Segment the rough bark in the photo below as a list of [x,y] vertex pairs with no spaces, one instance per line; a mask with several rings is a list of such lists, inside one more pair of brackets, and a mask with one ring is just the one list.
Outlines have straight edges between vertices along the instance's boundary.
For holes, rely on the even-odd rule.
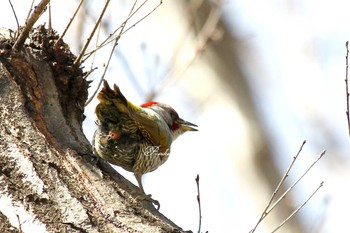
[[75,57],[69,50],[69,47],[62,42],[56,47],[52,47],[59,36],[41,26],[31,32],[30,37],[22,51],[16,52],[12,49],[15,40],[8,30],[1,30],[0,37],[0,232],[182,232],[184,231],[161,214],[149,203],[140,202],[135,199],[138,189],[112,169],[109,165],[99,160],[97,164],[92,155],[91,146],[82,131],[83,112],[87,94],[88,84],[81,69],[72,65]]

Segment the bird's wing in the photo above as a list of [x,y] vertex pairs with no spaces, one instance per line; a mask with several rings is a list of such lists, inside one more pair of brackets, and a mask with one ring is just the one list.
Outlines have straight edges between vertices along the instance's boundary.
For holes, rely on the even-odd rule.
[[159,152],[166,152],[170,147],[172,139],[171,138],[171,134],[168,125],[158,116],[154,114],[152,110],[136,106],[129,102],[128,101],[128,106],[130,117],[135,120],[144,136],[148,138],[154,146],[159,146]]
[[[159,146],[159,152],[166,152],[170,148],[171,142],[171,134],[169,129],[166,123],[156,115],[152,114],[152,110],[140,107],[133,104],[125,98],[117,85],[116,84],[112,90],[106,81],[104,81],[104,85],[101,91],[97,97],[100,101],[102,103],[110,105],[114,105],[120,113],[124,113],[129,115],[135,122],[138,126],[143,135],[155,146]],[[163,130],[159,130],[161,126]]]

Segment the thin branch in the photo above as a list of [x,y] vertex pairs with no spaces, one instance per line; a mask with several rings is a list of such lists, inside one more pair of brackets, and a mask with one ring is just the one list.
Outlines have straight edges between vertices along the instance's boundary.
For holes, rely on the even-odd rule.
[[349,108],[350,110],[349,98],[349,94],[348,77],[348,66],[349,68],[348,60],[349,50],[348,46],[349,42],[348,40],[346,43],[346,76],[345,80],[346,92],[346,112],[348,128],[349,135],[350,137],[350,113]]
[[28,20],[26,21],[26,25],[13,46],[13,49],[16,51],[20,51],[22,48],[28,36],[30,31],[35,23],[39,18],[46,8],[47,4],[51,1],[49,0],[42,0],[35,8],[33,12],[30,16]]
[[[131,16],[132,15],[134,10],[137,3],[137,0],[135,0],[133,5],[131,9],[130,8],[129,16]],[[144,3],[148,0],[146,0],[141,6],[144,4],[146,4]]]
[[96,67],[91,67],[89,71],[88,70],[84,76],[84,79],[87,79],[90,74],[98,68]]
[[[121,37],[121,36],[123,33],[127,23],[131,16],[135,14],[136,13],[132,11],[135,7],[137,1],[135,1],[132,7],[128,17],[123,23],[120,27],[121,29],[118,35],[115,39],[114,45],[113,46],[107,63],[104,70],[103,74],[100,79],[97,87],[95,91],[92,95],[87,101],[85,105],[85,106],[89,104],[95,96],[97,93],[103,81],[111,59],[115,49],[118,44],[118,42]],[[136,9],[137,12],[140,8],[147,0],[144,3]]]
[[52,18],[51,5],[49,1],[48,6],[48,12],[49,16],[48,29],[51,30],[52,30]]
[[[98,50],[105,46],[106,45],[117,39],[118,40],[119,40],[126,25],[126,24],[133,15],[148,1],[146,0],[133,12],[134,7],[135,8],[137,1],[138,0],[136,0],[133,5],[128,16],[123,23],[108,36],[102,43],[93,50],[83,55],[87,56],[81,61],[84,62],[93,54]],[[119,30],[121,30],[118,35],[114,38],[111,37],[116,34]]]
[[312,194],[308,197],[306,201],[305,201],[294,211],[276,228],[272,231],[272,233],[276,232],[278,230],[296,214],[300,209],[304,207],[304,206],[316,193],[323,185],[324,182],[322,181],[320,184]]
[[[97,55],[97,52],[93,54],[93,59],[92,57],[90,69],[84,77],[86,80],[87,78],[93,71],[97,69],[97,67],[94,67],[94,63]],[[101,29],[102,27],[102,23],[100,23],[98,29],[96,36],[95,48],[98,44],[98,42],[100,38]],[[81,0],[80,4],[77,9],[73,17],[75,17],[76,13],[77,13],[79,8],[80,8],[81,4],[84,0]],[[85,106],[89,103],[91,102],[92,98],[89,99],[91,100],[88,100]],[[82,63],[86,61],[83,58]],[[94,96],[96,93],[93,95]],[[98,91],[98,88],[97,89]]]
[[109,4],[110,0],[106,0],[106,2],[102,11],[92,31],[83,48],[74,62],[73,66],[77,66],[81,64],[80,62],[82,57],[83,57],[88,46],[92,38],[93,37],[98,26],[101,22],[105,12]]
[[89,104],[93,99],[97,93],[103,81],[109,65],[111,59],[113,55],[115,49],[118,43],[118,40],[116,39],[112,49],[110,55],[108,59],[107,65],[106,65],[103,73],[101,77],[97,87],[94,93],[93,94],[86,103],[85,106]]
[[22,224],[20,220],[20,218],[18,214],[16,214],[17,220],[18,220],[19,228],[19,232],[22,233],[23,232],[22,229]]
[[[92,50],[84,54],[85,58],[82,61],[83,64],[87,59],[89,59],[91,55],[92,55],[97,51],[107,45],[114,41],[118,36],[114,37],[116,38],[111,38],[111,36],[115,34],[115,32],[119,30],[122,26],[119,27],[112,33],[101,43]],[[124,21],[122,25],[126,22]]]
[[111,33],[110,34],[103,42],[101,42],[99,46],[98,46],[93,50],[85,54],[88,57],[85,57],[83,61],[87,60],[93,53],[107,45],[112,42],[118,37],[119,37],[129,30],[133,27],[135,26],[147,17],[159,7],[162,3],[162,1],[149,13],[145,16],[140,20],[136,23],[128,28],[129,29],[124,30],[124,28],[123,28],[123,32],[120,33],[114,37],[113,37],[122,27],[125,27],[126,24],[130,19],[132,17],[143,7],[148,0],[145,0],[144,2],[133,11],[133,10],[135,7],[137,1],[135,1],[131,11],[128,17],[122,24],[124,26],[120,26]]
[[160,1],[161,2],[148,13],[132,25],[128,28],[121,34],[123,34],[127,32],[132,28],[134,27],[146,18],[151,14],[158,8],[160,7],[160,5],[164,2]]
[[202,214],[201,213],[201,203],[200,196],[199,181],[199,174],[197,174],[197,176],[195,180],[196,181],[197,189],[197,199],[199,211],[199,220],[198,233],[200,233],[201,229]]
[[296,155],[297,156],[294,156],[292,161],[285,173],[278,185],[274,191],[271,197],[269,202],[265,208],[260,218],[253,229],[250,231],[251,233],[255,231],[257,227],[266,216],[267,216],[268,212],[269,209],[275,197],[285,180],[288,176],[290,171],[294,164],[296,160],[300,154],[303,148],[306,143],[305,139],[299,149],[299,150]]
[[31,5],[28,12],[25,23],[26,25],[29,18],[33,8],[35,0],[32,0]]
[[59,38],[55,43],[54,47],[57,47],[59,42],[60,42],[65,35],[69,28],[71,24],[75,18],[81,7],[84,1],[85,0],[80,0],[79,4],[72,17],[64,30],[62,34]]
[[16,22],[17,26],[17,33],[19,33],[19,28],[20,30],[19,23],[19,22],[15,11],[12,3],[11,0],[9,0],[9,3],[13,12]]
[[314,160],[314,161],[302,175],[288,188],[274,204],[266,211],[266,215],[270,213],[281,201],[281,200],[285,198],[286,196],[299,182],[310,170],[323,156],[326,152],[325,149],[319,156],[319,157]]
[[[93,72],[94,69],[95,71],[94,64],[97,54],[97,50],[96,53],[94,53],[91,61],[90,72]],[[96,47],[100,38],[100,36],[102,24],[99,24],[99,26],[96,36],[96,40],[95,45]]]
[[[271,205],[273,198],[274,200],[275,192],[274,194],[268,205],[261,216],[259,220],[255,226],[250,232],[251,233],[255,232],[255,231],[257,227],[268,214],[284,199],[287,195],[299,182],[310,170],[323,156],[326,152],[327,151],[322,151],[321,153],[308,168],[292,185],[281,195],[277,201],[276,200],[272,206]],[[291,165],[287,171],[285,175],[282,179],[284,181],[289,172],[290,169],[292,165],[295,161],[302,149],[305,143],[305,141],[304,141],[298,153],[294,158]]]
[[97,87],[95,91],[92,95],[87,101],[85,105],[85,106],[89,104],[93,99],[97,93],[103,81],[108,68],[115,49],[118,44],[118,42],[120,38],[120,36],[116,38],[110,53],[110,56],[109,57],[103,73],[101,77]]

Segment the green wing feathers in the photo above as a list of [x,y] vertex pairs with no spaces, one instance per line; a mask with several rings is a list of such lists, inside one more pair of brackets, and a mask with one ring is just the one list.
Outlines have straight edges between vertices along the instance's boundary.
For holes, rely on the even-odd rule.
[[164,121],[158,118],[154,115],[149,114],[147,110],[149,109],[142,109],[141,107],[142,111],[140,113],[131,111],[130,112],[131,117],[137,122],[140,123],[139,127],[144,136],[148,138],[152,143],[155,146],[159,146],[159,152],[163,153],[167,151],[170,147],[172,140],[170,130],[160,130],[160,127],[164,129],[167,129],[168,127]]

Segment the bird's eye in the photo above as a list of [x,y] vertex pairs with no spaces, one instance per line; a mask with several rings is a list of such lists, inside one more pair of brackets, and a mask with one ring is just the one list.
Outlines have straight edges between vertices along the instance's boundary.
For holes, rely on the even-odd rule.
[[170,114],[173,120],[180,118],[179,117],[177,113],[173,110],[170,112]]

